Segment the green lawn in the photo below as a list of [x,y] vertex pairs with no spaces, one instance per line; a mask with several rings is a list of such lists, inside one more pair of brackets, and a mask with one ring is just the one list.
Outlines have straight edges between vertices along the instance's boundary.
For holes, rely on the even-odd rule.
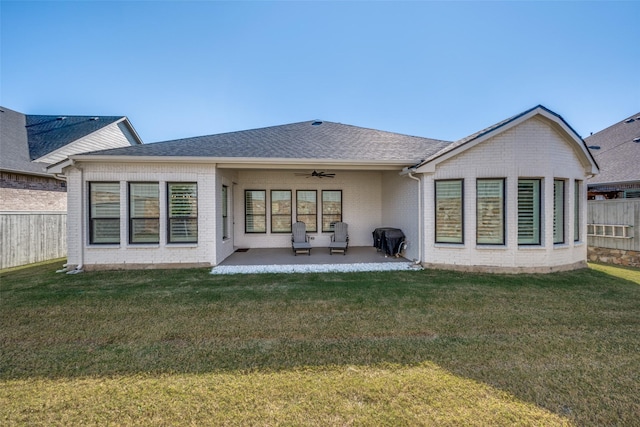
[[213,276],[206,270],[97,272],[74,275],[55,274],[58,263],[0,272],[0,425],[506,425],[638,425],[640,413],[640,270],[594,265],[588,270],[548,275],[492,275],[434,271],[325,274],[284,274]]

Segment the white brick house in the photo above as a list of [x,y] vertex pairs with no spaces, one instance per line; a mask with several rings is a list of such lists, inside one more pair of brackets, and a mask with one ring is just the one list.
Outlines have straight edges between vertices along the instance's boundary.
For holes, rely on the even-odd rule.
[[[553,271],[586,266],[586,180],[599,170],[581,138],[560,116],[539,105],[466,138],[452,143],[326,122],[308,122],[74,155],[51,170],[66,175],[68,180],[68,264],[85,268],[136,268],[217,265],[239,248],[290,247],[291,222],[305,221],[314,247],[328,247],[332,221],[341,220],[349,224],[350,246],[372,246],[372,230],[385,226],[401,228],[408,239],[404,256],[428,266],[491,271]],[[309,175],[313,170],[336,174],[331,178]]]

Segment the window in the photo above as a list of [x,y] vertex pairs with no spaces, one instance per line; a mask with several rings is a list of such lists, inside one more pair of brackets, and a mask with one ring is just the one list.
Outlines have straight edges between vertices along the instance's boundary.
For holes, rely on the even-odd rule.
[[168,243],[196,243],[198,231],[197,226],[197,183],[168,183]]
[[486,244],[505,245],[505,240],[504,179],[479,179],[477,182],[477,244]]
[[581,181],[577,180],[574,183],[574,241],[580,241],[580,209],[581,205],[580,200],[581,202]]
[[518,245],[541,245],[541,195],[540,191],[541,185],[541,181],[537,179],[519,179],[518,184]]
[[90,244],[120,244],[120,182],[89,182],[90,204]]
[[228,192],[228,186],[223,185],[222,188],[222,236],[223,240],[229,238],[229,231],[228,210],[229,197]]
[[266,190],[245,190],[245,233],[266,233]]
[[335,223],[338,222],[342,222],[342,190],[322,190],[322,232],[333,232]]
[[317,192],[314,190],[297,190],[296,221],[300,221],[306,223],[306,232],[317,232]]
[[463,243],[463,180],[443,180],[435,182],[435,207],[436,211],[435,215],[436,223],[435,237],[436,243]]
[[564,243],[564,180],[554,180],[554,206],[553,229],[554,243]]
[[292,194],[290,190],[271,190],[271,232],[276,233],[291,233],[292,205]]
[[159,183],[129,183],[129,239],[130,243],[159,243]]

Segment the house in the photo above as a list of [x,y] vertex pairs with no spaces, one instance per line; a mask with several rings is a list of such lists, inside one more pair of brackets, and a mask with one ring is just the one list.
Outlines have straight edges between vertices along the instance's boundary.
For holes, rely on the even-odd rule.
[[631,198],[640,198],[640,148],[640,112],[586,138],[585,142],[601,168],[601,173],[588,180],[588,198],[597,200]]
[[67,187],[65,178],[48,172],[45,168],[78,152],[142,144],[140,139],[126,117],[120,116],[72,116],[28,115],[0,106],[0,268],[13,267],[63,257],[67,254],[66,233]]
[[323,121],[313,121],[73,155],[48,170],[66,175],[69,190],[68,263],[80,269],[216,266],[239,248],[290,248],[291,222],[305,221],[314,247],[328,247],[333,223],[340,220],[349,223],[350,246],[372,246],[372,232],[379,227],[399,227],[406,236],[405,258],[429,267],[492,271],[554,271],[580,268],[586,266],[586,180],[598,173],[598,166],[581,138],[560,116],[540,105],[454,143]]
[[601,168],[601,173],[588,180],[588,212],[587,216],[588,260],[595,262],[602,262],[628,266],[640,267],[640,195],[640,112],[622,120],[605,129],[586,138],[585,142]]
[[143,144],[141,140],[125,116],[91,116],[29,115],[17,112],[0,106],[0,135],[1,139],[0,152],[0,198],[2,202],[1,211],[66,211],[66,183],[64,179],[47,171],[46,167],[65,159],[72,154],[103,149]]

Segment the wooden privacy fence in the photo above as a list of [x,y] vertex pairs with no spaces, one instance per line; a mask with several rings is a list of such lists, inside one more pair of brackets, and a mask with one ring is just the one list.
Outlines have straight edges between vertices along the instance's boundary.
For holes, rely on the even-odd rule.
[[0,212],[0,269],[18,266],[64,257],[67,255],[66,228],[67,216],[66,212],[30,212]]
[[587,230],[590,261],[599,261],[632,266],[640,266],[640,199],[615,199],[614,200],[592,201],[588,202]]

